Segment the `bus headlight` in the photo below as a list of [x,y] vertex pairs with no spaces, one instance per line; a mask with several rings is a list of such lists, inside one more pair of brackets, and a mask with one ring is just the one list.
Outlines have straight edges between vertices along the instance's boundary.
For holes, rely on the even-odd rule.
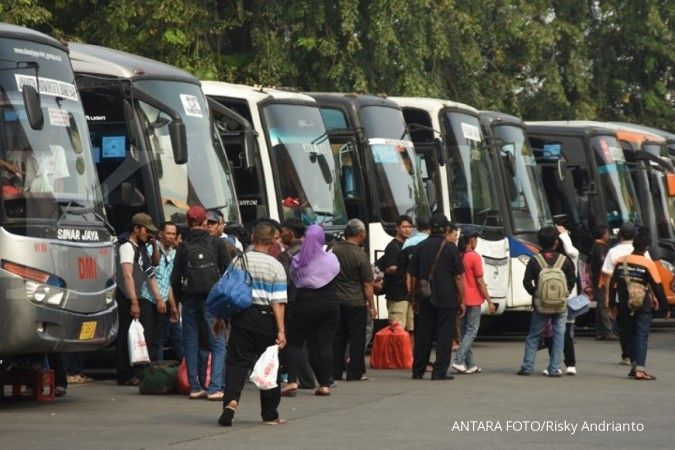
[[675,274],[675,266],[669,262],[665,260],[662,259],[658,261],[664,266],[664,268],[667,270],[674,274]]
[[54,306],[60,306],[63,300],[64,295],[64,291],[55,287],[27,280],[24,284],[26,295],[28,300],[38,303],[45,303]]

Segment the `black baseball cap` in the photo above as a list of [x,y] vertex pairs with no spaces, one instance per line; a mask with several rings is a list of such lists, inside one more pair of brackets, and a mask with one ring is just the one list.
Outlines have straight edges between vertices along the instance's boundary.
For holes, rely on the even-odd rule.
[[447,218],[444,214],[433,214],[429,222],[432,229],[436,230],[446,228],[449,224],[449,222]]
[[473,225],[467,225],[462,227],[461,231],[461,235],[466,238],[479,237],[481,233],[481,230],[477,227]]

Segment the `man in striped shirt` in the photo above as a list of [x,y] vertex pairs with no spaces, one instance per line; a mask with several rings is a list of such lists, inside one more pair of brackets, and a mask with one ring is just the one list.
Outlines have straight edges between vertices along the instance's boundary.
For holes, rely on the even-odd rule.
[[[284,268],[278,260],[267,253],[275,242],[276,229],[271,223],[261,222],[255,226],[252,235],[253,248],[246,252],[243,257],[252,279],[252,306],[236,315],[231,321],[231,328],[225,375],[225,390],[223,410],[218,422],[223,426],[230,426],[249,372],[267,347],[276,344],[282,349],[286,343],[284,324],[284,312],[287,301],[287,280]],[[280,387],[260,392],[262,420],[264,424],[277,425],[286,422],[279,418],[278,407],[280,400]],[[233,263],[239,263],[239,257]]]

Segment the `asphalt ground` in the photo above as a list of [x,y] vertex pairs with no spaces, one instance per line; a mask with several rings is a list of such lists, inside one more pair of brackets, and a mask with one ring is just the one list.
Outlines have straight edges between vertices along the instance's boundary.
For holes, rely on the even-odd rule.
[[548,378],[538,374],[546,367],[548,357],[545,350],[538,352],[535,374],[528,377],[515,376],[523,356],[524,337],[482,338],[473,346],[477,361],[484,371],[480,374],[459,376],[447,381],[411,380],[409,370],[369,370],[370,381],[339,382],[329,397],[315,397],[312,391],[299,391],[297,397],[281,399],[280,413],[289,423],[276,427],[260,425],[258,394],[253,385],[248,384],[231,428],[220,428],[216,422],[222,407],[221,403],[187,399],[179,395],[141,396],[135,388],[117,386],[112,379],[97,379],[95,383],[69,387],[67,396],[51,402],[0,401],[0,449],[48,448],[53,449],[118,449],[153,448],[190,449],[215,448],[240,449],[324,449],[493,448],[540,448],[546,446],[573,448],[675,448],[675,327],[656,324],[650,336],[647,368],[659,378],[652,382],[631,380],[626,377],[628,368],[619,364],[618,342],[596,341],[591,336],[577,336],[576,343],[578,376]]

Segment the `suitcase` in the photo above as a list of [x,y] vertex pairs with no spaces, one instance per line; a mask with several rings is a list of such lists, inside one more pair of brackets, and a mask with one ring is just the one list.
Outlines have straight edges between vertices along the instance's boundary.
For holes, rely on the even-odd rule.
[[411,369],[413,360],[412,353],[412,347],[409,333],[402,329],[397,322],[384,328],[376,333],[373,340],[370,363],[371,367],[375,369]]

